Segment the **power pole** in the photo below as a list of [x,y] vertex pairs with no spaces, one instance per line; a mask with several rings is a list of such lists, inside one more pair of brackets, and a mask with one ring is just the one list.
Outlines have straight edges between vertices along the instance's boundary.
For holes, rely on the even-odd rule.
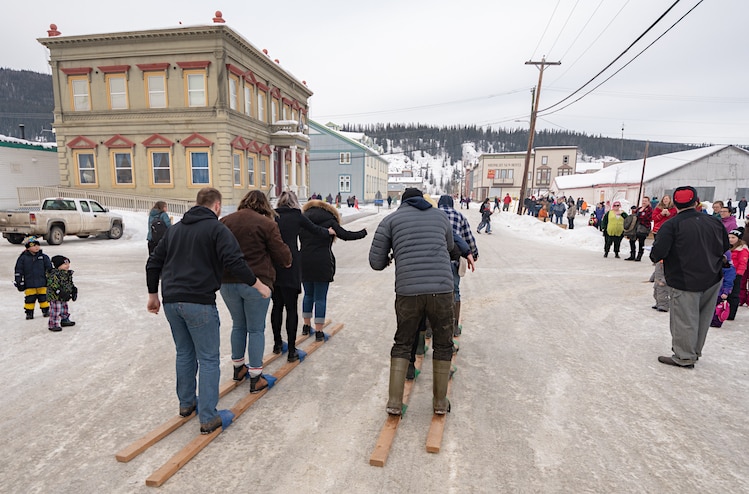
[[534,136],[535,132],[536,117],[538,110],[543,72],[546,65],[561,65],[561,62],[546,62],[544,56],[540,62],[526,61],[525,65],[534,65],[538,67],[539,71],[539,77],[534,96],[533,107],[531,113],[528,146],[525,161],[522,181],[519,196],[518,215],[522,215],[522,210],[525,197],[525,193],[527,185],[527,177],[530,164],[530,158],[533,147]]

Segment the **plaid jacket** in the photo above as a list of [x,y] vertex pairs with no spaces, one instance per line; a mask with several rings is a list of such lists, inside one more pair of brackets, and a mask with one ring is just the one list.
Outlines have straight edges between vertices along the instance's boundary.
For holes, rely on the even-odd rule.
[[471,231],[471,228],[466,218],[459,212],[453,208],[442,206],[439,208],[446,213],[451,223],[454,233],[458,235],[468,244],[474,260],[477,260],[479,255],[475,239]]

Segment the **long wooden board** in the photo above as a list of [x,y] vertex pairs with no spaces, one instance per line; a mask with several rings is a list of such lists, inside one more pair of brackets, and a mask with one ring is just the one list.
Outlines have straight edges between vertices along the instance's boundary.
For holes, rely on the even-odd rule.
[[[403,416],[388,415],[388,416],[382,428],[374,449],[370,457],[369,463],[373,466],[384,467],[394,440],[399,425]],[[406,381],[404,387],[403,400],[404,408],[406,408],[416,379]],[[416,355],[415,368],[420,371],[423,365],[424,355]]]
[[[447,414],[441,415],[433,414],[429,430],[427,435],[426,446],[426,451],[429,453],[439,453],[441,448],[441,444],[444,432]],[[451,377],[448,382],[447,395],[449,398],[453,382],[453,377],[457,356],[457,350],[453,355],[451,362]],[[459,337],[455,337],[454,340],[456,344],[459,348]]]
[[[173,417],[116,453],[115,458],[120,462],[128,462],[192,419],[196,414],[194,413],[186,417],[177,416]],[[219,398],[223,397],[243,383],[244,381],[236,381],[230,380],[220,385],[219,392]],[[263,358],[263,366],[265,367],[283,355],[270,353]],[[307,339],[311,335],[300,335],[297,339],[295,343],[297,347]],[[332,321],[326,320],[324,327],[327,327]]]
[[[212,434],[199,435],[178,452],[161,467],[150,475],[146,480],[146,486],[157,487],[162,485],[211,442],[222,432],[222,428],[218,428]],[[261,392],[254,394],[248,394],[240,400],[236,404],[231,410],[235,416],[234,421],[255,402],[268,392],[268,387]],[[289,373],[295,367],[299,365],[300,361],[286,363],[285,365],[272,375],[279,381]],[[315,341],[306,348],[306,354],[311,354],[324,344],[324,341]],[[343,328],[343,323],[338,323],[327,333],[330,338]]]

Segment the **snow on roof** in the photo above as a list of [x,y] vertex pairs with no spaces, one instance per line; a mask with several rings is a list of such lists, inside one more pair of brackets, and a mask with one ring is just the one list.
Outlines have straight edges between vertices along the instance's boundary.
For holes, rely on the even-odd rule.
[[[579,174],[555,177],[555,182],[558,190],[592,187],[601,184],[628,184],[639,183],[642,175],[643,159],[622,162],[609,166],[595,173]],[[730,146],[727,145],[716,145],[707,147],[649,157],[646,160],[645,166],[644,181],[647,182],[681,167],[687,164],[698,160]]]
[[0,143],[4,143],[20,145],[35,147],[41,148],[45,150],[57,150],[57,143],[30,141],[23,139],[16,138],[0,135]]

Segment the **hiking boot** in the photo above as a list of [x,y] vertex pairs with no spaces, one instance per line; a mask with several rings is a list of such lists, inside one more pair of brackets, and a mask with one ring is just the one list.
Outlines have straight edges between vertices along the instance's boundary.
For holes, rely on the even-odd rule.
[[315,334],[315,338],[316,342],[324,341],[324,333],[321,331],[316,331]]
[[55,327],[48,327],[49,331],[55,332],[59,332],[62,331],[62,328],[58,326],[53,326]]
[[61,326],[64,327],[68,327],[75,326],[76,323],[73,321],[68,320],[70,319],[65,319],[61,320]]
[[216,415],[214,419],[206,423],[201,423],[200,427],[200,431],[203,435],[212,433],[217,429],[222,426],[222,420],[220,415]]
[[235,366],[234,369],[233,380],[236,381],[241,381],[246,377],[247,371],[247,366],[243,364],[244,365],[238,366],[240,367]]
[[299,360],[300,360],[300,358],[296,350],[295,349],[289,351],[287,359],[288,362],[295,362]]
[[302,331],[302,335],[309,335],[311,331],[311,326],[304,323]]
[[43,307],[42,312],[43,317],[49,317],[49,308],[44,308]]
[[272,354],[277,354],[277,355],[282,353],[282,344],[274,344],[272,352],[274,353]]
[[190,416],[196,409],[198,405],[194,404],[193,405],[185,407],[180,407],[179,410],[179,415],[182,417],[186,417]]
[[259,392],[268,387],[268,381],[264,378],[262,374],[258,374],[260,375],[254,377],[250,377],[250,393],[254,394]]
[[34,317],[34,311],[32,310],[25,310],[26,318],[26,320],[32,320]]

